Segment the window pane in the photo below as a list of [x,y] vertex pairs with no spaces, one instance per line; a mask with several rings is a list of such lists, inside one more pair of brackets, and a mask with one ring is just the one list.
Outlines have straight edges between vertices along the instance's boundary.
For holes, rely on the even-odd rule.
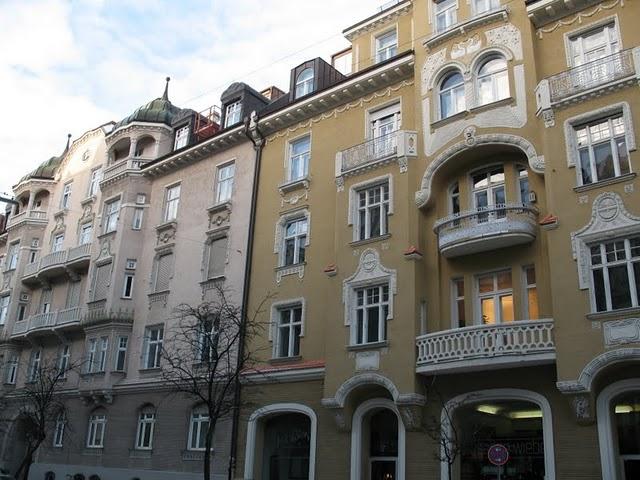
[[494,324],[496,323],[494,303],[494,298],[486,298],[481,300],[481,304],[482,320],[483,324]]
[[538,299],[537,288],[528,288],[527,295],[529,319],[534,320],[540,319],[539,318]]
[[514,319],[514,313],[513,296],[511,295],[500,296],[501,316],[501,322],[512,322]]
[[501,272],[497,274],[498,285],[498,289],[501,290],[506,289],[510,289],[512,286],[512,280],[511,273],[510,271],[508,272]]
[[494,290],[494,286],[493,275],[489,275],[481,277],[480,277],[478,281],[479,283],[479,289],[480,293],[492,292]]
[[629,158],[628,151],[626,146],[626,142],[624,138],[616,139],[616,145],[620,167],[620,172],[622,175],[630,173]]
[[582,184],[588,184],[593,183],[593,179],[591,169],[589,151],[585,148],[579,151],[580,163],[582,182]]
[[605,289],[603,271],[602,269],[593,270],[594,288],[596,304],[596,308],[598,312],[607,310]]
[[614,309],[632,307],[629,280],[626,265],[618,265],[620,266],[609,267],[609,277],[612,307]]
[[376,305],[376,307],[368,308],[367,311],[368,323],[367,342],[375,342],[380,340],[378,335],[379,321],[379,309]]
[[598,180],[602,180],[612,178],[615,176],[615,172],[611,148],[611,144],[608,142],[593,147],[594,156]]

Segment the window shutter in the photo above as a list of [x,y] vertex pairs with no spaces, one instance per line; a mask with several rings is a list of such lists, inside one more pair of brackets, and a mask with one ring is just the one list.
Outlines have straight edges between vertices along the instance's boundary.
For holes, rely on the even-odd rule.
[[166,254],[159,257],[157,261],[156,279],[155,286],[155,292],[158,292],[168,290],[169,288],[170,279],[172,275],[173,259],[173,254]]
[[110,276],[110,270],[111,264],[97,266],[94,286],[93,299],[94,301],[106,299],[108,291],[109,282]]
[[80,301],[80,281],[76,282],[70,282],[67,299],[67,308],[71,308],[79,306]]
[[209,256],[207,278],[210,279],[224,275],[227,252],[228,241],[228,237],[222,237],[211,242],[209,249]]

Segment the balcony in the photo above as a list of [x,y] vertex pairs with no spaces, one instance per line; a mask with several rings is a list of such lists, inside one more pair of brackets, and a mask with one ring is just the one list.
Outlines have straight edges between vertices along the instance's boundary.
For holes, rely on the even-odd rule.
[[337,152],[335,162],[336,178],[340,179],[349,176],[397,161],[400,166],[401,172],[406,172],[407,166],[407,157],[417,157],[417,132],[405,131],[395,131],[388,134],[374,138],[353,147]]
[[89,264],[91,255],[91,244],[87,243],[82,245],[51,253],[43,257],[39,261],[26,265],[23,271],[22,283],[27,284],[38,284],[41,280],[51,278],[62,275],[66,273],[72,275],[79,271],[85,271]]
[[27,335],[32,336],[48,335],[54,333],[79,327],[83,313],[82,307],[75,307],[57,311],[38,314],[32,316],[27,320],[16,322],[13,327],[11,337],[16,338],[23,337]]
[[108,183],[113,182],[131,173],[137,173],[145,165],[151,161],[151,158],[136,157],[119,160],[119,161],[109,166],[105,169],[101,183]]
[[42,210],[31,210],[27,211],[24,211],[10,217],[7,224],[7,228],[14,228],[24,223],[39,225],[46,225],[47,221],[47,212]]
[[538,365],[555,362],[555,345],[553,333],[554,323],[552,319],[520,321],[502,324],[473,326],[455,329],[420,336],[416,338],[417,354],[417,372],[425,374],[440,373],[455,373],[489,369]]
[[470,210],[446,217],[437,221],[434,226],[434,231],[438,236],[439,251],[445,257],[450,258],[529,243],[536,239],[537,231],[537,225],[536,218],[539,212],[529,204],[505,204],[486,208]]
[[562,107],[636,83],[640,80],[640,46],[632,49],[623,50],[610,55],[570,69],[542,80],[536,88],[536,96],[538,107],[538,112]]

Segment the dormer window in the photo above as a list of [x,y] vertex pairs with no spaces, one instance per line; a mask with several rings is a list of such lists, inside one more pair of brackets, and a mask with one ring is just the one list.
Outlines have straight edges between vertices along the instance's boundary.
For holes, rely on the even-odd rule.
[[241,121],[241,111],[242,105],[240,101],[236,101],[226,106],[225,123],[224,127],[228,127],[236,124]]
[[177,150],[186,146],[188,142],[189,132],[189,126],[184,126],[176,131],[175,137],[174,150]]
[[376,63],[382,62],[396,55],[397,51],[397,32],[394,30],[376,37]]
[[313,85],[314,73],[312,68],[305,68],[298,76],[296,82],[295,93],[296,91],[295,97],[299,98],[312,92],[313,90]]

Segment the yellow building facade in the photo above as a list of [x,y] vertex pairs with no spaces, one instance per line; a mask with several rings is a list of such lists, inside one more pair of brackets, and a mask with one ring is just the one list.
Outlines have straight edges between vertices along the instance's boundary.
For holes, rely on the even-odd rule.
[[633,24],[640,12],[632,1],[579,1],[410,0],[395,2],[342,32],[351,43],[352,71],[346,77],[318,58],[292,69],[290,91],[252,119],[251,132],[262,143],[248,310],[258,310],[266,332],[247,346],[258,352],[263,362],[242,397],[250,403],[242,417],[236,462],[237,479],[349,479],[637,478],[640,461],[639,419],[640,415],[640,206],[636,173],[639,167],[634,124],[639,121],[640,41]]

